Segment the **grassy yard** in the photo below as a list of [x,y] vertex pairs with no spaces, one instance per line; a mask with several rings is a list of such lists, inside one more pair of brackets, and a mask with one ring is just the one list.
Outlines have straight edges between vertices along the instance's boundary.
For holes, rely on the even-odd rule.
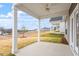
[[[11,43],[12,44],[11,40],[11,36],[10,38],[4,37],[6,38],[2,40],[1,38],[0,41],[0,54],[1,56],[14,55],[12,54],[11,53],[11,45],[12,47]],[[48,32],[42,32],[41,35],[41,41],[47,42],[60,43],[61,41],[62,36],[63,38],[63,34],[55,34]],[[38,37],[34,37],[37,36],[37,32],[36,35],[34,32],[29,34],[28,32],[29,36],[28,34],[29,37],[24,38],[20,38],[19,36],[18,40],[18,44],[17,45],[18,49],[22,48],[35,42],[36,42],[37,38]],[[31,34],[32,36],[30,36]],[[26,35],[27,35],[27,34],[26,33]],[[34,35],[32,35],[32,34],[33,34]]]
[[57,43],[61,43],[62,37],[65,35],[61,34],[56,34],[48,32],[46,33],[42,33],[41,36],[41,41],[50,42]]
[[[0,40],[0,55],[3,56],[14,55],[12,54],[11,53],[11,42],[12,44],[11,39],[6,39],[8,40]],[[24,38],[18,38],[18,44],[17,45],[18,49],[22,48],[35,42],[36,42],[36,37],[32,37],[28,39]]]

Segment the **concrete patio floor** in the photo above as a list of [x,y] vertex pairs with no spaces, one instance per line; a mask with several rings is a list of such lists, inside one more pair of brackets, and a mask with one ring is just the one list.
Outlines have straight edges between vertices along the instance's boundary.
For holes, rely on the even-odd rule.
[[36,43],[29,45],[19,50],[16,54],[16,56],[73,56],[73,55],[68,45],[60,44],[53,43],[45,42],[40,42],[38,43],[37,41]]

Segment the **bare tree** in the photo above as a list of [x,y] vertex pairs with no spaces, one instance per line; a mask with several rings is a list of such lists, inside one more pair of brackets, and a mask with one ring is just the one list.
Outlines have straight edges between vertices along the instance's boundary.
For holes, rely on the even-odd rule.
[[23,37],[22,35],[23,39],[25,37],[25,33],[28,31],[24,25],[22,28]]

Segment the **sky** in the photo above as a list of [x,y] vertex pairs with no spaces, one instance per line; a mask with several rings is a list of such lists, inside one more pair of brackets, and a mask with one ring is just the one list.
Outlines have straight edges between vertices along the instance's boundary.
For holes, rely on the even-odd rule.
[[[12,25],[13,17],[13,12],[12,8],[14,4],[10,3],[0,3],[0,27],[7,28],[12,28],[13,24]],[[17,22],[18,26],[18,29],[22,29],[20,28],[25,27],[29,30],[36,29],[38,28],[38,19],[35,18],[28,14],[21,11],[18,11],[18,24]],[[48,27],[49,29],[50,25],[49,19],[50,18],[41,20],[41,25],[40,23],[41,27],[41,28],[46,27]]]

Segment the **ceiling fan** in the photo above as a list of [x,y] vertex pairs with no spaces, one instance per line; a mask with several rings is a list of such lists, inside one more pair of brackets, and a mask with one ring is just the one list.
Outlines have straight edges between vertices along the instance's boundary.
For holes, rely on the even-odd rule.
[[50,11],[50,4],[48,4],[50,3],[46,4],[45,9],[46,11]]
[[57,3],[46,3],[45,5],[45,9],[46,11],[50,11],[52,7],[54,7],[58,5]]

